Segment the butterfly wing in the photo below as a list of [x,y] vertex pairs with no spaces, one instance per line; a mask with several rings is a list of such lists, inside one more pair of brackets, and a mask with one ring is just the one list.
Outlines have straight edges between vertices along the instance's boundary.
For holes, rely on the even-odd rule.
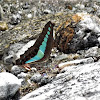
[[39,62],[44,61],[47,57],[48,59],[48,57],[50,54],[52,48],[53,40],[53,28],[54,24],[50,23],[52,22],[50,20],[45,26],[43,29],[42,33],[40,35],[36,41],[33,46],[31,46],[27,51],[26,50],[24,54],[20,55],[20,58],[16,60],[16,64],[19,65],[21,65],[29,63]]

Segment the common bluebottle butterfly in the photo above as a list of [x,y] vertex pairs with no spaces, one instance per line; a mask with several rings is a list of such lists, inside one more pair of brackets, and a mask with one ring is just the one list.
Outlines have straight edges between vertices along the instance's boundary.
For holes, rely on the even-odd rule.
[[53,43],[53,28],[54,24],[49,21],[45,26],[43,29],[42,33],[40,35],[37,39],[33,46],[31,46],[27,51],[26,50],[24,54],[20,55],[20,58],[15,61],[16,65],[30,64],[31,63],[37,62],[41,62],[47,59],[51,52],[52,47]]

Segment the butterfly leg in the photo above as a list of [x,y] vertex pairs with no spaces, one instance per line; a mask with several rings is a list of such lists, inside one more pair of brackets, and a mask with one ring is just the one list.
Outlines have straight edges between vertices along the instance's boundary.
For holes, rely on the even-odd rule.
[[30,64],[24,64],[23,66],[26,70],[30,71],[31,69]]

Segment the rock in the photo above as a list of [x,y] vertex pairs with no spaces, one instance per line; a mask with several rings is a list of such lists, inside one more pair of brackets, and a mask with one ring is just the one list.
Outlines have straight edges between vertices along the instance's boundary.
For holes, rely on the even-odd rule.
[[26,78],[27,74],[27,73],[22,72],[16,76],[19,78],[23,78],[22,79]]
[[0,74],[2,71],[2,67],[0,65]]
[[88,100],[84,97],[78,96],[76,96],[71,99],[73,100]]
[[26,86],[27,83],[25,79],[19,79],[21,82],[21,86]]
[[18,52],[18,50],[22,48],[25,44],[26,43],[16,43],[14,44],[13,44],[10,46],[8,52],[9,50],[8,54],[10,55],[13,55]]
[[31,13],[27,15],[28,18],[32,18],[32,14]]
[[21,15],[17,13],[18,14],[14,14],[11,19],[10,23],[13,25],[15,25],[21,22]]
[[65,70],[62,68],[65,68],[69,66],[77,65],[82,64],[87,64],[95,62],[93,61],[95,60],[91,57],[83,59],[79,59],[75,60],[62,63],[61,62],[58,66],[59,68]]
[[13,55],[10,55],[5,57],[4,56],[3,61],[5,65],[5,70],[7,71],[11,71],[12,65],[13,67],[12,63],[13,59]]
[[13,61],[15,60],[14,57],[15,55],[18,51],[20,49],[24,46],[24,42],[23,44],[21,43],[16,43],[12,45],[11,45],[7,51],[7,53],[6,51],[3,57],[4,64],[8,64],[6,65],[10,64],[9,65],[15,62]]
[[57,55],[59,56],[55,57],[56,62],[57,61],[65,59],[69,58],[68,57],[68,55],[67,54],[63,54],[61,55]]
[[43,86],[28,94],[21,98],[20,100],[40,100],[41,97],[41,100],[66,100],[67,97],[67,100],[99,100],[100,98],[98,91],[100,91],[100,62],[95,62],[97,63],[85,64],[76,65],[69,67],[67,67],[65,72],[63,73],[58,74],[54,80],[50,83]]
[[10,11],[12,14],[16,13],[17,9],[16,6],[12,5],[10,7]]
[[[65,53],[75,53],[80,50],[89,49],[87,48],[93,47],[99,45],[99,41],[98,41],[100,30],[100,26],[99,24],[100,20],[99,18],[88,14],[83,13],[79,13],[77,14],[72,16],[73,21],[75,22],[74,25],[74,27],[73,24],[72,23],[70,27],[70,24],[67,20],[63,25],[58,27],[58,30],[56,36],[55,43],[57,43],[56,45],[58,49],[59,50]],[[63,30],[63,27],[67,27],[65,28]],[[72,25],[73,27],[72,29]],[[74,28],[75,26],[75,30]]]
[[95,33],[99,32],[98,33],[100,32],[99,26],[100,28],[99,23],[100,22],[96,23],[98,22],[96,21],[100,21],[100,19],[97,17],[87,14],[83,13],[82,15],[82,13],[78,13],[79,17],[80,16],[85,20],[81,20],[79,24],[81,24],[79,25],[85,28],[91,30],[89,31],[94,31]]
[[11,72],[15,75],[19,75],[17,74],[21,73],[21,68],[16,65],[15,65],[11,68]]
[[44,14],[48,14],[52,13],[51,10],[45,9],[44,12]]
[[38,84],[41,86],[45,85],[50,82],[52,81],[52,78],[48,76],[50,75],[48,75],[44,74],[41,79],[40,83]]
[[42,75],[40,73],[36,73],[30,78],[31,82],[39,83],[37,84],[41,86],[46,84],[49,83],[52,79],[52,77],[51,77],[45,73]]
[[100,44],[100,37],[98,37],[98,40]]
[[65,8],[70,9],[68,10],[72,10],[73,9],[73,5],[71,4],[65,3]]
[[37,72],[37,69],[33,67],[31,68],[32,72],[35,72],[33,73]]
[[100,50],[96,45],[96,47],[92,47],[85,52],[85,57],[96,57],[100,56],[99,52],[100,54],[99,50]]
[[84,9],[85,8],[84,4],[78,4],[74,6],[77,7],[81,9]]
[[28,9],[30,5],[29,4],[28,2],[25,2],[24,6],[23,4],[23,9]]
[[3,60],[5,64],[12,64],[13,59],[13,55],[10,55],[5,57],[4,56]]
[[8,29],[8,26],[6,22],[2,22],[1,20],[0,25],[0,30],[3,31],[4,31]]
[[77,54],[63,54],[61,55],[57,55],[59,56],[55,57],[55,60],[58,61],[66,59],[70,60],[79,58],[79,55]]
[[37,73],[36,73],[29,79],[32,81],[38,83],[40,82],[42,77],[41,74]]
[[0,72],[0,100],[10,100],[16,93],[19,89],[21,85],[21,84],[17,77],[12,74],[6,72],[2,72],[1,74]]
[[0,64],[0,74],[2,72],[6,72],[5,67],[3,64]]
[[3,18],[3,14],[4,14],[2,6],[0,4],[0,20],[4,19]]

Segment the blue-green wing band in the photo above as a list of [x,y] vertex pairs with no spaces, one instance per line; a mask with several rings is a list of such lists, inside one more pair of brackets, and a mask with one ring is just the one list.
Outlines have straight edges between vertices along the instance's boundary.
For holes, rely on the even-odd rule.
[[[45,51],[46,49],[48,38],[50,34],[51,28],[49,26],[48,29],[47,33],[44,38],[44,40],[40,46],[38,51],[36,55],[36,56],[33,57],[29,60],[24,63],[29,63],[37,61],[43,58],[44,56]],[[51,24],[50,25],[51,27]]]

